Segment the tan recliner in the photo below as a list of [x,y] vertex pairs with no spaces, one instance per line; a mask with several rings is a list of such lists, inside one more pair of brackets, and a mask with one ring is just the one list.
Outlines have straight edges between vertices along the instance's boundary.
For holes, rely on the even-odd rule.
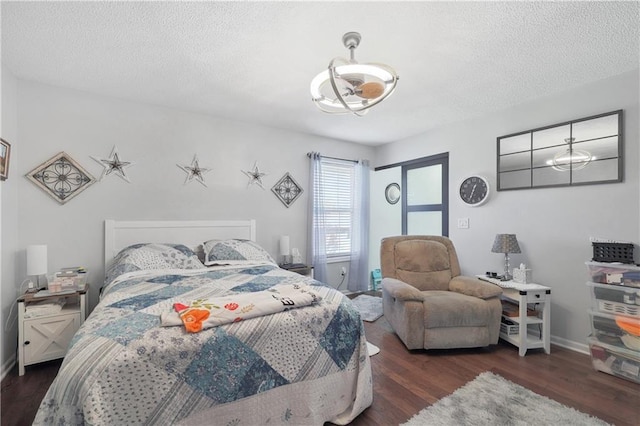
[[439,349],[480,347],[498,343],[502,308],[500,298],[502,290],[499,286],[470,277],[460,275],[460,267],[454,246],[449,238],[437,236],[399,236],[384,238],[381,245],[381,260],[383,307],[385,317],[408,349]]

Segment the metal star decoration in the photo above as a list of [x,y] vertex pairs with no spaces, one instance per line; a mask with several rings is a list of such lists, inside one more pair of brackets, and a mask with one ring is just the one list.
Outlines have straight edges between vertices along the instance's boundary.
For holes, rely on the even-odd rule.
[[204,178],[205,174],[212,170],[209,168],[200,167],[197,155],[195,155],[190,165],[184,165],[177,164],[178,167],[187,173],[184,184],[186,184],[194,180],[194,179],[201,184],[207,188]]
[[126,169],[130,167],[136,163],[132,162],[127,162],[120,160],[120,159],[116,145],[114,147],[108,159],[102,159],[91,156],[91,158],[104,167],[104,169],[99,179],[97,180],[102,181],[104,177],[112,173],[114,173],[120,177],[125,181],[131,183],[126,173]]
[[242,171],[249,179],[247,186],[248,187],[251,185],[255,184],[264,190],[265,189],[263,185],[262,177],[267,175],[265,173],[260,171],[256,162],[254,162],[253,170],[246,171]]

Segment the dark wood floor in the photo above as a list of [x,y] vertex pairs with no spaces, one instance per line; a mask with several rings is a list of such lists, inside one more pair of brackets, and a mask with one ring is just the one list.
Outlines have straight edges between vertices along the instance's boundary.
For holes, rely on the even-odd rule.
[[[517,348],[506,343],[483,349],[436,351],[407,351],[401,342],[391,330],[387,321],[383,317],[373,323],[365,323],[368,341],[380,347],[381,352],[371,358],[374,378],[374,404],[357,418],[351,425],[395,425],[404,422],[419,411],[451,393],[484,371],[492,371],[535,392],[619,426],[640,426],[640,385],[593,370],[588,356],[552,345],[552,352],[550,356],[539,350],[531,351],[524,357],[519,357]],[[30,425],[40,402],[59,367],[60,360],[27,367],[27,375],[18,377],[16,367],[2,382],[1,398],[2,426]]]

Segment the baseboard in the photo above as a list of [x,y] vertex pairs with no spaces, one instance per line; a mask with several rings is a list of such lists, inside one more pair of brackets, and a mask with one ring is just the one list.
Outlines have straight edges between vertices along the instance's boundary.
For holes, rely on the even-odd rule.
[[2,366],[2,371],[0,380],[4,380],[4,379],[10,371],[14,368],[16,361],[15,355],[12,355]]
[[551,338],[551,343],[576,352],[582,353],[588,355],[590,354],[589,348],[587,344],[578,342],[572,341],[552,335]]

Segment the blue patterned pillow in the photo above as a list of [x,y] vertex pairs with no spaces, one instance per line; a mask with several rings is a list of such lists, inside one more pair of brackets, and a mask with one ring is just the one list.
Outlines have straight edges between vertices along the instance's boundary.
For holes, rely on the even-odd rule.
[[276,264],[275,260],[263,248],[253,241],[237,239],[230,239],[228,240],[210,240],[204,243],[205,260],[204,264],[208,266],[219,264],[225,264],[230,265],[256,263],[262,264],[265,263]]
[[106,274],[106,282],[108,283],[123,273],[141,270],[174,269],[198,269],[206,267],[199,260],[195,252],[186,246],[179,244],[168,244],[147,243],[132,245],[122,250],[114,259]]

